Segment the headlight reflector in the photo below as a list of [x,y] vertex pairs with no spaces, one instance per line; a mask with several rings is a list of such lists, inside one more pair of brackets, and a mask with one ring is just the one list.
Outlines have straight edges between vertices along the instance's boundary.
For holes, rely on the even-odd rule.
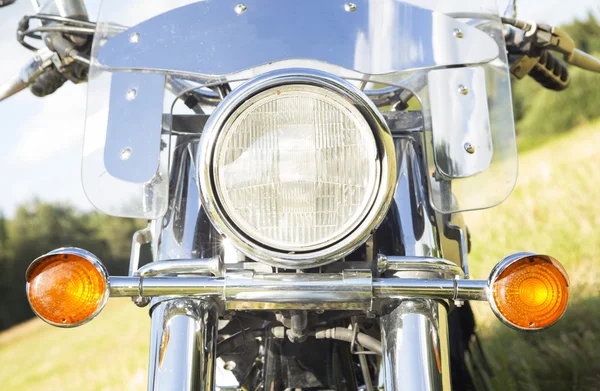
[[254,259],[274,266],[298,269],[323,265],[345,256],[366,241],[385,216],[393,195],[396,178],[396,164],[393,140],[384,118],[367,96],[351,83],[330,74],[310,69],[284,69],[263,74],[236,88],[219,105],[206,123],[199,145],[197,165],[203,206],[215,227],[229,238],[237,249]]
[[288,85],[270,88],[254,96],[240,106],[224,125],[215,148],[214,173],[217,193],[228,216],[246,233],[267,246],[291,251],[314,248],[338,238],[361,221],[368,211],[379,182],[379,171],[377,167],[377,149],[370,126],[361,113],[340,95],[320,87],[305,85]]

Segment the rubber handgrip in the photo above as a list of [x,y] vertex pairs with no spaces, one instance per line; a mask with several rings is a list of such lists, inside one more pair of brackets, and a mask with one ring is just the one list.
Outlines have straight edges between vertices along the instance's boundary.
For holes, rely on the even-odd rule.
[[53,93],[64,84],[67,80],[63,74],[59,72],[55,69],[52,69],[42,75],[37,79],[33,82],[30,88],[33,94],[39,97],[43,97],[49,95]]
[[529,73],[529,75],[545,88],[556,91],[560,91],[566,89],[570,82],[570,74],[565,64],[551,53],[544,51],[540,57],[537,64],[534,67]]

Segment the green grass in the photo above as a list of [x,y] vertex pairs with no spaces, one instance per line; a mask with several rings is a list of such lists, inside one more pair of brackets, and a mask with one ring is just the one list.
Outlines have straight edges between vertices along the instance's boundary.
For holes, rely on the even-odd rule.
[[505,203],[494,209],[466,214],[466,219],[473,236],[473,250],[470,261],[473,278],[486,278],[490,270],[499,259],[513,252],[532,251],[552,255],[564,264],[570,276],[571,289],[570,304],[564,317],[555,325],[546,331],[526,334],[511,330],[498,322],[485,302],[474,305],[479,323],[479,331],[495,373],[491,381],[497,390],[600,390],[600,302],[598,282],[600,278],[600,167],[600,123],[580,127],[574,132],[554,139],[548,143],[521,156],[519,179],[514,192]]
[[[474,303],[482,339],[495,373],[491,381],[497,391],[516,390],[600,390],[600,302],[598,283],[600,276],[600,233],[600,123],[595,123],[555,139],[521,156],[519,181],[513,195],[503,205],[490,210],[466,214],[474,245],[469,261],[473,278],[486,278],[493,265],[504,256],[517,251],[535,251],[552,255],[562,262],[569,272],[572,290],[570,305],[564,317],[554,326],[544,332],[529,334],[515,332],[500,324],[491,313],[486,303]],[[3,390],[141,390],[146,388],[149,330],[148,309],[139,309],[128,300],[111,300],[99,317],[85,326],[69,330],[57,329],[35,319],[0,334],[0,383]]]
[[89,324],[73,329],[61,329],[50,326],[38,319],[34,319],[0,334],[0,388],[4,390],[34,390],[39,391],[62,390],[146,390],[146,381],[150,323],[147,309],[139,309],[128,299],[112,299],[101,314]]

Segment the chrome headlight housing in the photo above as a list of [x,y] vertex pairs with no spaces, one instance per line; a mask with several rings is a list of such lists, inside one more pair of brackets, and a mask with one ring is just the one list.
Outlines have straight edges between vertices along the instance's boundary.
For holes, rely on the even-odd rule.
[[223,100],[207,122],[199,144],[198,171],[203,205],[216,228],[231,239],[234,245],[247,256],[274,266],[299,269],[318,266],[340,259],[365,242],[384,217],[393,194],[396,176],[395,154],[392,138],[385,121],[376,107],[359,89],[344,80],[323,72],[305,69],[290,69],[271,72],[251,80],[236,89]]

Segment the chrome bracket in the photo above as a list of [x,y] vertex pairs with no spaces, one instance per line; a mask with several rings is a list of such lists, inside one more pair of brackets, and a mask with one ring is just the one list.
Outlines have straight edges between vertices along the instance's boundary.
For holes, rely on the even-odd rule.
[[379,254],[377,260],[378,270],[381,274],[386,271],[394,271],[396,277],[415,278],[431,278],[454,279],[458,277],[464,277],[463,269],[451,261],[439,258],[432,257],[410,256],[390,256]]
[[340,309],[372,311],[373,305],[373,278],[370,270],[345,270],[341,273],[331,274],[300,274],[296,273],[276,274],[261,274],[245,270],[243,271],[229,271],[225,274],[223,293],[226,310],[260,310],[297,309],[315,310]]
[[469,280],[470,276],[469,274],[468,255],[469,249],[467,236],[465,232],[462,228],[451,223],[451,215],[447,214],[443,216],[444,231],[444,235],[451,240],[456,241],[459,247],[459,253],[462,269],[464,273],[464,278]]
[[444,177],[452,179],[470,177],[488,169],[491,163],[494,151],[492,140],[485,72],[482,67],[462,67],[458,68],[433,70],[428,75],[428,82],[430,92],[431,120],[433,148],[433,155],[437,171]]
[[156,175],[159,167],[160,153],[160,144],[163,116],[163,100],[165,84],[165,76],[160,74],[129,72],[113,72],[110,90],[110,105],[109,109],[104,152],[104,164],[109,174],[118,179],[129,182],[140,183],[150,183]]
[[[142,245],[151,243],[153,238],[151,224],[149,224],[145,228],[135,232],[132,239],[132,247],[130,257],[129,271],[128,275],[133,277],[140,264],[141,249]],[[140,278],[139,290],[140,294],[136,297],[132,297],[132,301],[139,307],[145,307],[150,303],[150,299],[141,296],[143,278]]]
[[223,264],[218,256],[215,257],[202,259],[183,259],[158,261],[147,264],[138,269],[134,274],[135,276],[147,277],[163,275],[177,275],[186,274],[195,275],[210,274],[219,277],[223,275]]

